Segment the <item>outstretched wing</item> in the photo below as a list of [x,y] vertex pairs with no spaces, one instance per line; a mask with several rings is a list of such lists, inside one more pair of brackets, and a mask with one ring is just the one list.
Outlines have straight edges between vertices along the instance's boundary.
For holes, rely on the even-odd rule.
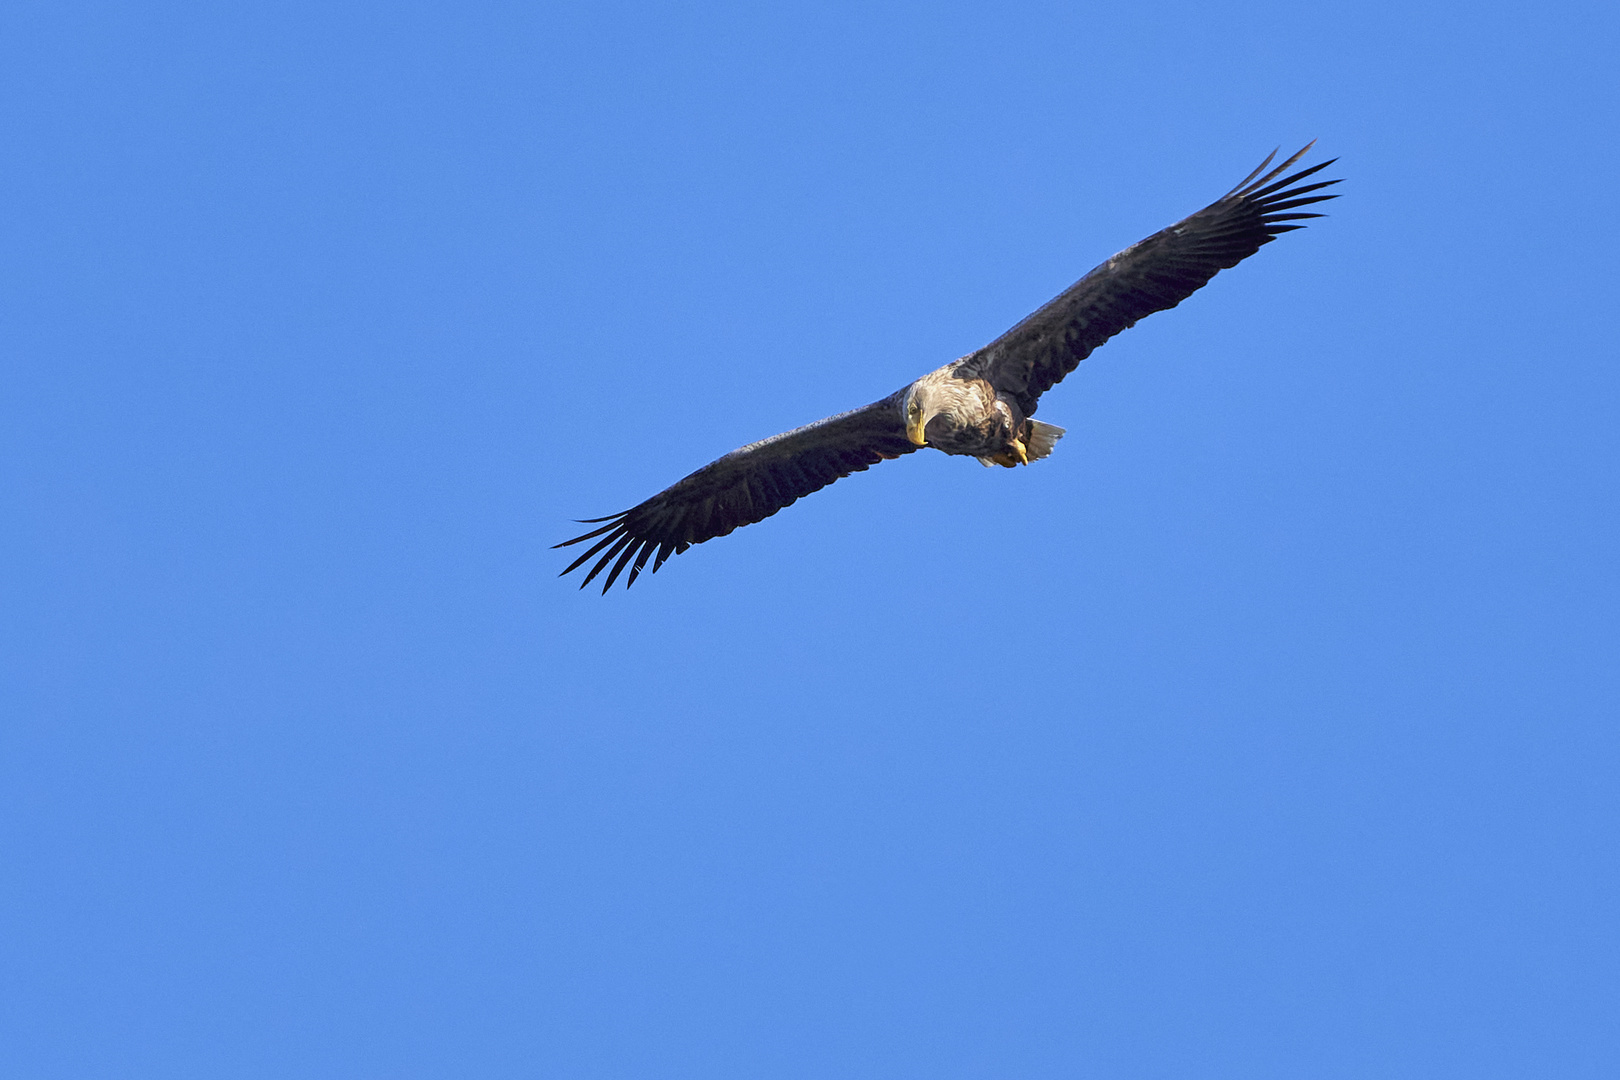
[[1337,196],[1310,193],[1340,181],[1297,183],[1333,163],[1333,159],[1277,180],[1311,148],[1312,143],[1267,173],[1275,151],[1236,188],[1206,208],[1118,253],[989,345],[962,361],[964,372],[989,379],[999,392],[1013,396],[1027,415],[1034,413],[1038,397],[1070,372],[1098,346],[1147,315],[1174,307],[1209,281],[1220,270],[1234,266],[1282,233],[1303,227],[1292,223],[1322,215],[1288,211]]
[[896,396],[743,447],[720,458],[630,510],[609,517],[582,521],[601,526],[555,547],[565,547],[598,537],[588,550],[561,572],[565,575],[602,553],[581,584],[582,589],[617,557],[604,585],[604,595],[628,565],[627,589],[634,582],[656,548],[655,573],[670,555],[766,518],[799,499],[847,475],[918,449],[907,439]]

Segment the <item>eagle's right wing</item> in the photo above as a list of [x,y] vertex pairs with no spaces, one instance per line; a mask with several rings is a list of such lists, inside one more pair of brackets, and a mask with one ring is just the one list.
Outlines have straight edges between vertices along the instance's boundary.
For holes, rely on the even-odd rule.
[[596,542],[561,573],[568,574],[602,552],[581,585],[581,589],[618,557],[603,586],[604,594],[628,565],[627,588],[633,583],[656,548],[653,573],[674,553],[766,518],[799,499],[847,475],[919,449],[908,440],[896,396],[743,447],[720,458],[630,510],[608,517],[583,521],[600,527],[556,546],[565,547],[597,537]]

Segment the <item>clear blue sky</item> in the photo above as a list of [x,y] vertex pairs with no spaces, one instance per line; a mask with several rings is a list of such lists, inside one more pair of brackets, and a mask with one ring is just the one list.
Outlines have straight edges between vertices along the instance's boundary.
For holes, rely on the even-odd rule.
[[[0,516],[0,1074],[31,1080],[397,1078],[1612,1078],[1620,1068],[1620,360],[1616,344],[1620,11],[1612,4],[925,4],[19,3],[0,13]],[[990,339],[1109,254],[1222,194],[1272,148],[1316,139],[1347,181],[1329,216],[1106,345],[1041,403],[1070,433],[1051,460],[1012,473],[925,453],[852,478],[604,598],[556,579],[570,519],[620,511],[732,447],[876,398]]]

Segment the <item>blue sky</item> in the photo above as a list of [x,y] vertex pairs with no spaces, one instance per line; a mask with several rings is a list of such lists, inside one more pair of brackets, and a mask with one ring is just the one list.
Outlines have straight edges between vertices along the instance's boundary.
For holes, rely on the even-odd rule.
[[[82,4],[12,3],[2,16],[0,528],[0,1072],[28,1078],[1612,1077],[1620,1054],[1620,851],[1620,444],[1614,203],[1620,19],[1612,5],[989,4],[967,5]],[[1219,196],[1271,150],[1317,139],[1346,181],[1330,214],[1105,346],[1041,403],[1070,433],[1050,460],[1012,472],[922,453],[840,483],[604,598],[556,579],[570,519],[620,511],[732,447],[876,398],[991,339],[1104,257]]]

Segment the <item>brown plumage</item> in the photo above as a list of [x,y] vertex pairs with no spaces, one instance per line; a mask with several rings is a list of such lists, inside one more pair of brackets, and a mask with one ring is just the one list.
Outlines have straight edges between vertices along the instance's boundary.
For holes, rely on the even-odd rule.
[[1329,165],[1331,160],[1279,179],[1314,143],[1267,172],[1275,152],[1233,190],[1209,206],[1115,255],[986,347],[925,375],[878,402],[754,443],[727,454],[628,511],[582,522],[600,527],[556,546],[567,547],[594,538],[596,542],[561,572],[565,575],[596,557],[582,588],[612,564],[602,590],[604,594],[628,567],[627,588],[651,560],[654,572],[673,554],[762,519],[842,477],[926,446],[1010,467],[1047,457],[1064,429],[1032,419],[1040,397],[1102,343],[1149,314],[1176,306],[1221,270],[1233,266],[1282,233],[1303,227],[1296,222],[1322,215],[1296,210],[1336,196],[1313,193],[1339,181],[1299,182]]

